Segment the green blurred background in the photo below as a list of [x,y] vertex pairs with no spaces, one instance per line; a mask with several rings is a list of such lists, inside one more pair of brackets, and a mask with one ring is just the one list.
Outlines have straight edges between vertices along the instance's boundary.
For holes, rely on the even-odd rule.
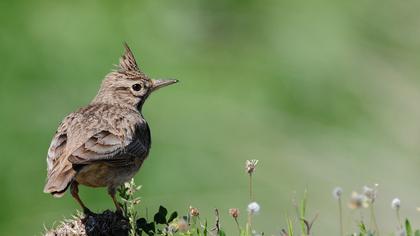
[[[79,207],[68,194],[63,199],[55,199],[42,192],[46,173],[46,152],[57,125],[65,115],[86,104],[94,97],[102,79],[123,52],[122,42],[127,41],[132,48],[143,70],[153,78],[178,78],[181,83],[158,92],[149,99],[143,110],[152,130],[153,147],[149,158],[135,180],[141,185],[142,211],[147,207],[151,213],[161,204],[172,210],[183,212],[191,205],[200,208],[202,217],[212,221],[214,207],[221,209],[222,225],[232,234],[236,233],[234,224],[227,214],[228,207],[241,208],[243,221],[248,201],[247,182],[244,166],[245,159],[260,159],[255,178],[255,195],[263,210],[255,219],[256,230],[275,235],[284,227],[285,213],[294,214],[291,198],[300,198],[307,187],[309,194],[309,215],[321,214],[313,229],[315,235],[338,235],[336,204],[330,192],[336,186],[343,186],[346,197],[366,184],[379,183],[378,222],[384,232],[394,232],[395,219],[389,204],[394,196],[402,199],[402,213],[419,223],[420,215],[415,208],[420,205],[420,106],[420,1],[258,1],[254,0],[144,1],[61,1],[1,1],[0,6],[0,102],[1,106],[0,211],[0,235],[37,235],[52,224],[75,212]],[[81,188],[81,196],[94,211],[114,208],[104,189]],[[353,230],[358,213],[345,209],[346,231]]]

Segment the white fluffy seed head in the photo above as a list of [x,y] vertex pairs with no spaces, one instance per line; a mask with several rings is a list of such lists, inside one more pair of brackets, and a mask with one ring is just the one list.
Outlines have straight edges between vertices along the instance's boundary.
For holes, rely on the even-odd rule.
[[341,198],[343,191],[344,190],[340,187],[335,187],[337,188],[334,188],[332,193],[333,197],[337,199],[337,200]]
[[247,208],[248,212],[251,214],[255,214],[259,212],[260,210],[260,206],[257,202],[253,202],[249,204]]
[[392,210],[393,209],[398,210],[401,206],[401,202],[399,198],[394,198],[391,203]]
[[371,203],[372,203],[376,200],[377,194],[377,189],[376,189],[378,185],[376,184],[375,183],[375,188],[371,188],[367,186],[364,186],[363,189],[363,193],[367,198],[370,202]]

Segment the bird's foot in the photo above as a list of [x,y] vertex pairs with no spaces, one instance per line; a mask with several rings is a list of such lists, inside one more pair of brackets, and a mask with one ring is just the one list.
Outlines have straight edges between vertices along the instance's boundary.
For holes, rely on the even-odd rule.
[[115,212],[115,214],[119,216],[124,217],[124,216],[123,212],[121,208],[117,208]]

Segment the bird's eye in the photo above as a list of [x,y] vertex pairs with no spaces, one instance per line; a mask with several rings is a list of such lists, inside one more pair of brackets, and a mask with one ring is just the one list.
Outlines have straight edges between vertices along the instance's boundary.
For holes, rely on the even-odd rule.
[[140,91],[142,87],[140,84],[134,84],[133,86],[132,84],[132,89],[135,91]]

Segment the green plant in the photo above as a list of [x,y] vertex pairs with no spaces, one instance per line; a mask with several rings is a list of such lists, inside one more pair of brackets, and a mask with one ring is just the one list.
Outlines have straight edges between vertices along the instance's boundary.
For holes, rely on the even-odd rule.
[[140,199],[139,197],[135,197],[135,193],[140,190],[141,186],[137,186],[134,181],[134,179],[131,179],[131,181],[121,186],[118,190],[119,195],[122,201],[122,203],[123,215],[129,220],[130,228],[130,233],[129,231],[130,236],[136,236],[136,224],[137,212],[135,208],[135,206],[139,204],[140,203]]
[[[77,231],[80,235],[84,235],[86,226],[84,222],[87,218],[98,217],[108,217],[115,221],[113,217],[120,220],[116,224],[104,228],[114,228],[122,222],[126,225],[125,229],[129,228],[126,234],[132,236],[143,235],[161,235],[165,236],[172,235],[190,236],[194,235],[203,236],[211,235],[226,236],[225,232],[221,227],[221,219],[219,215],[219,210],[215,208],[215,220],[214,224],[210,224],[201,214],[198,208],[190,206],[184,216],[179,216],[178,211],[173,211],[170,215],[166,207],[160,206],[150,221],[145,217],[138,217],[141,213],[137,211],[136,207],[140,202],[140,198],[135,196],[141,187],[136,185],[133,179],[119,188],[118,192],[121,199],[121,206],[123,210],[123,216],[116,214],[108,210],[96,216],[84,216],[80,214],[71,219],[65,220],[54,230],[48,232],[56,232],[51,235],[60,234],[65,235],[65,233]],[[357,232],[349,234],[343,230],[343,211],[342,207],[343,195],[343,191],[340,187],[336,187],[333,191],[333,197],[337,200],[338,206],[340,235],[365,236],[379,236],[379,229],[376,219],[373,205],[377,198],[377,184],[374,188],[364,187],[363,193],[352,192],[349,202],[350,209],[354,211],[360,211],[361,215],[361,219],[355,219],[357,223]],[[280,232],[280,236],[308,236],[312,235],[312,229],[318,215],[308,219],[308,205],[309,195],[306,189],[301,200],[292,199],[296,214],[295,216],[285,215],[285,224],[283,228]],[[251,201],[247,208],[247,220],[245,224],[241,226],[239,222],[240,212],[238,208],[232,208],[228,210],[228,214],[233,218],[237,233],[241,236],[258,236],[263,234],[256,231],[255,227],[252,223],[252,217],[260,213],[260,206],[256,201]],[[391,203],[391,207],[395,212],[397,221],[396,236],[420,236],[420,230],[414,230],[408,218],[402,223],[400,212],[401,202],[399,198],[394,198]],[[250,199],[253,200],[252,177],[255,171],[257,160],[253,160],[246,163],[246,170],[250,177],[250,183],[249,187]],[[362,210],[369,208],[371,215],[369,224],[366,224],[362,216]]]

